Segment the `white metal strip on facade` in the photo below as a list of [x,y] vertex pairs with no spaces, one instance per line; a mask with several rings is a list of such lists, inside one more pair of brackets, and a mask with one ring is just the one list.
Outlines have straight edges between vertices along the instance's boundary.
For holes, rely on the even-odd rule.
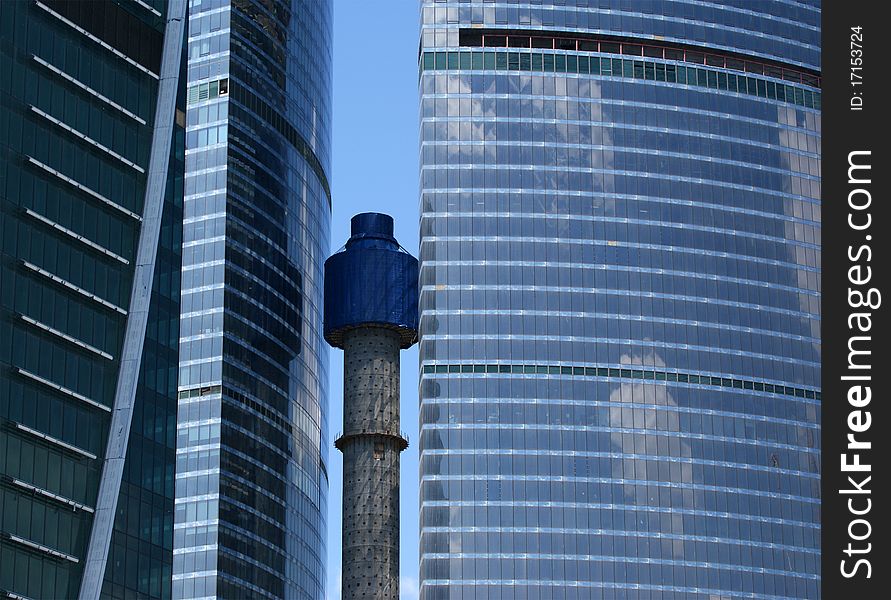
[[157,10],[143,1],[144,0],[133,0],[140,6],[154,14],[156,16],[160,17],[161,13]]
[[186,25],[186,0],[170,0],[166,20],[158,91],[143,213],[143,223],[139,239],[127,322],[107,444],[92,528],[86,554],[79,596],[80,600],[99,600],[106,568],[121,485],[135,402],[148,319],[164,204],[175,121],[176,104]]
[[26,214],[48,225],[87,246],[126,265],[130,263],[128,260],[99,244],[55,222],[41,214],[31,209],[25,209]]
[[54,73],[108,105],[116,109],[123,114],[133,119],[144,126],[146,121],[134,113],[130,111],[84,83],[45,60],[33,54],[32,59]]
[[49,166],[34,158],[29,156],[28,158],[29,162],[62,180],[83,192],[93,197],[120,212],[138,221],[142,220],[141,216],[134,212],[113,201],[99,193],[67,176]]
[[155,79],[159,79],[159,76],[146,67],[134,60],[128,56],[82,28],[38,0],[34,4],[54,17],[98,44],[126,62]]
[[103,299],[96,295],[36,265],[27,261],[23,261],[23,265],[27,268],[49,279],[96,302],[121,314],[126,315],[127,311],[108,301]]
[[74,510],[82,510],[91,513],[95,512],[92,508],[86,505],[74,501],[39,487],[33,485],[18,479],[12,479],[11,482],[14,485],[27,491],[40,496],[63,504]]
[[53,445],[55,445],[90,459],[97,459],[96,455],[80,448],[37,430],[24,425],[20,423],[15,423],[16,428]]
[[32,105],[30,106],[32,111],[55,125],[111,156],[140,173],[145,173],[144,169],[135,163],[99,142],[95,140],[42,110]]
[[109,360],[114,360],[112,355],[75,337],[65,333],[31,317],[24,315],[19,316],[25,322],[33,326],[79,347]]
[[13,534],[6,534],[6,537],[10,540],[34,550],[38,551],[56,558],[63,559],[77,564],[79,561],[76,557],[41,544],[32,541]]
[[22,368],[17,368],[17,372],[21,375],[80,401],[89,405],[107,412],[111,412],[110,408],[79,393]]

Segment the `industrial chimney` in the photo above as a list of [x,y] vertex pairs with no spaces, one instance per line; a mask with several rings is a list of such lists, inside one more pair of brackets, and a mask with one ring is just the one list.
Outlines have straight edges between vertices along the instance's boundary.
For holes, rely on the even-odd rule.
[[417,339],[418,317],[418,261],[400,246],[393,235],[393,217],[377,213],[363,213],[352,217],[350,238],[343,249],[329,257],[325,264],[324,295],[324,337],[331,346],[344,349],[344,378],[343,433],[334,443],[344,456],[343,503],[342,596],[344,600],[399,600],[399,455],[408,445],[399,427],[399,350],[409,348]]

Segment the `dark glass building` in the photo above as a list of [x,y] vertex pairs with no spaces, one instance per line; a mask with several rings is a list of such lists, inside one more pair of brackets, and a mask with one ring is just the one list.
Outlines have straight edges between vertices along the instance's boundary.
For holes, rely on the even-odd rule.
[[173,592],[174,598],[322,598],[325,581],[327,478],[327,404],[328,350],[322,337],[322,272],[329,249],[331,203],[329,183],[331,114],[332,4],[329,0],[191,0],[189,9],[186,159]]
[[510,2],[423,1],[420,43],[421,146],[420,297],[421,423],[421,599],[812,599],[819,598],[820,506],[820,2],[581,0]]
[[0,594],[9,598],[171,598],[173,536],[176,392],[178,355],[185,107],[184,0],[84,1],[37,0],[26,2],[0,2],[0,454]]

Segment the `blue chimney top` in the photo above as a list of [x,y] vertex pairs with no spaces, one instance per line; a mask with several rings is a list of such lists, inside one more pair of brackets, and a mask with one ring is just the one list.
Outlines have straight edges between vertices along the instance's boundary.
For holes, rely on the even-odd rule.
[[350,241],[363,238],[380,238],[396,242],[394,235],[394,222],[392,217],[388,215],[380,213],[361,213],[352,217],[351,222],[351,236]]
[[360,213],[351,218],[351,236],[344,247],[326,260],[324,284],[324,337],[332,346],[342,348],[344,331],[365,326],[385,327],[399,332],[404,349],[416,342],[418,323],[418,261],[401,247],[393,235],[393,220],[391,216],[379,213]]

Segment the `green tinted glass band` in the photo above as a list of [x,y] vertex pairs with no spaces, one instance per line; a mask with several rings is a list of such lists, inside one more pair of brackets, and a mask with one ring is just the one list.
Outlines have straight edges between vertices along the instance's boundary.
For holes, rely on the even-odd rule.
[[421,71],[454,70],[492,70],[582,74],[647,80],[716,89],[760,97],[814,109],[821,110],[821,92],[805,87],[795,86],[742,73],[695,67],[678,64],[641,60],[545,53],[498,51],[462,51],[458,52],[424,52],[420,63]]
[[178,396],[179,399],[187,399],[207,395],[218,394],[222,393],[222,386],[218,385],[212,386],[205,386],[179,391]]
[[635,368],[618,368],[560,365],[498,364],[428,364],[423,366],[423,374],[514,374],[560,375],[667,382],[672,382],[742,389],[809,399],[821,400],[821,392],[816,390],[792,387],[751,380],[745,380],[687,373],[672,372]]

